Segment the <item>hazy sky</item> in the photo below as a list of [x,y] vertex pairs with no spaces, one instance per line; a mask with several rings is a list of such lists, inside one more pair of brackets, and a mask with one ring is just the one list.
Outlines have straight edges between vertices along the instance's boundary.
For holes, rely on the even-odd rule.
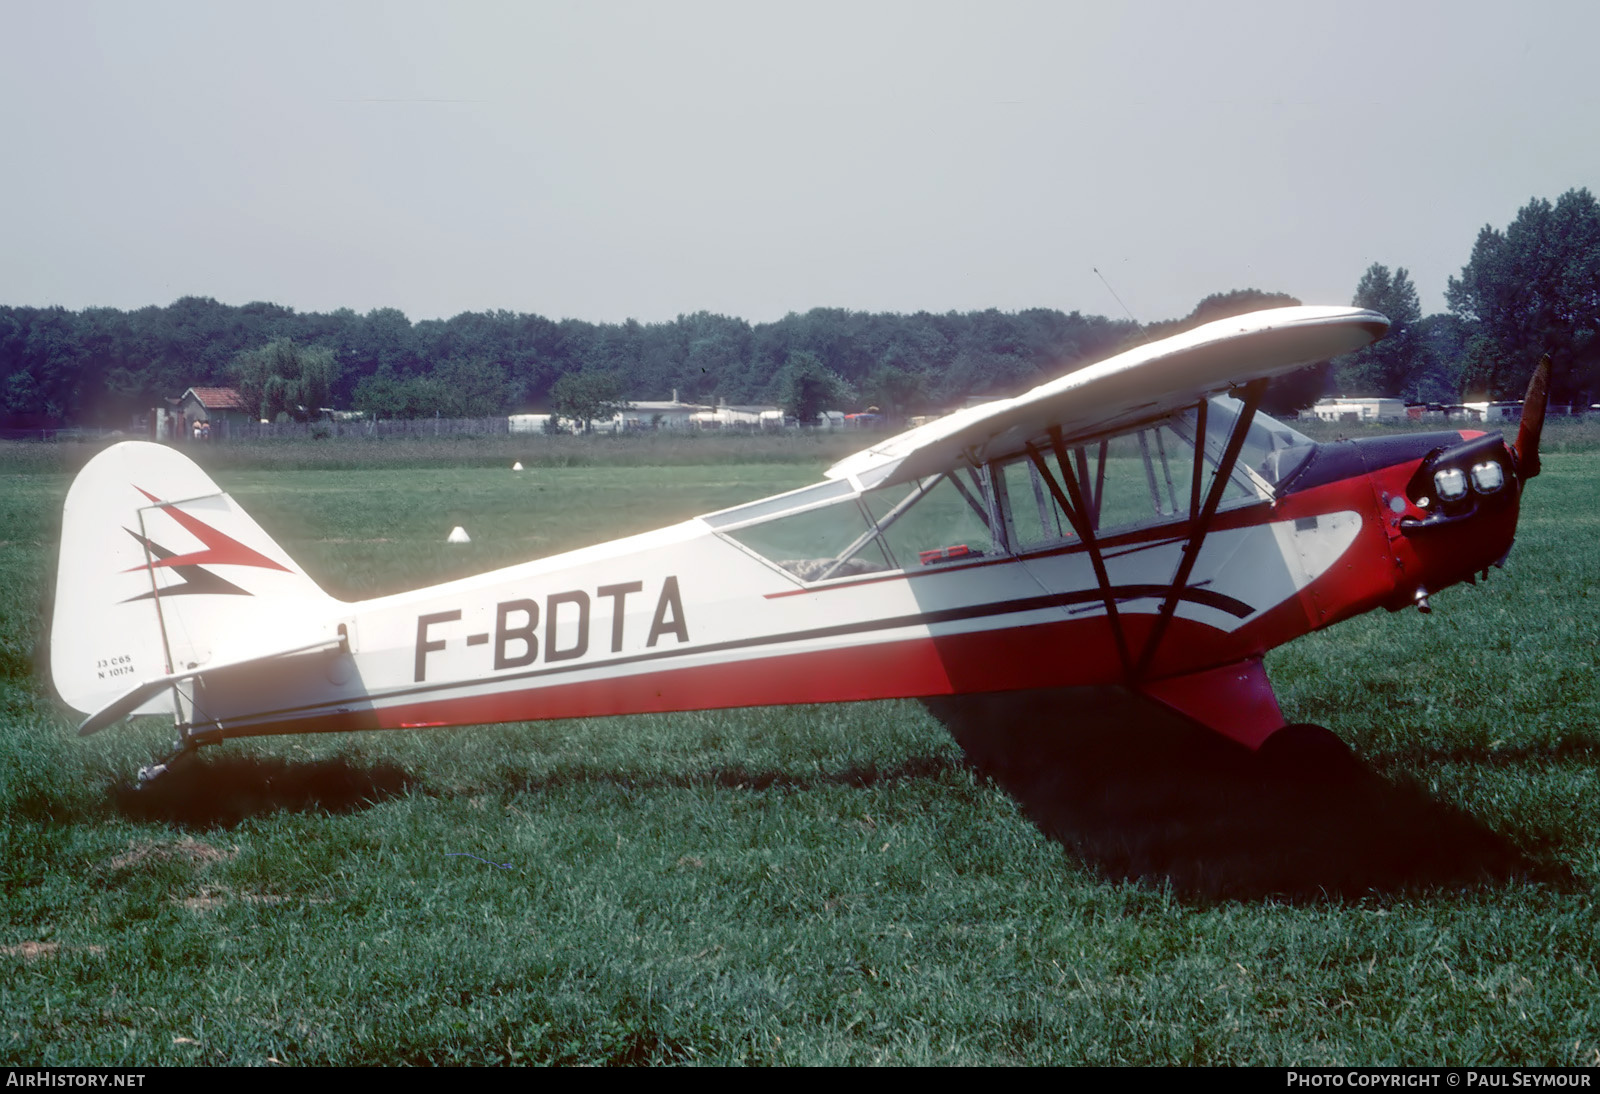
[[0,304],[138,307],[196,294],[235,304],[267,299],[302,310],[396,306],[416,320],[498,308],[598,321],[661,320],[700,309],[762,321],[818,306],[891,311],[1049,308],[1121,315],[1096,266],[1141,321],[1180,316],[1208,293],[1246,287],[1293,293],[1309,303],[1345,303],[1369,263],[1408,267],[1431,313],[1486,222],[1503,228],[1529,199],[1600,184],[1600,5],[1589,3],[939,3],[270,3],[0,2]]

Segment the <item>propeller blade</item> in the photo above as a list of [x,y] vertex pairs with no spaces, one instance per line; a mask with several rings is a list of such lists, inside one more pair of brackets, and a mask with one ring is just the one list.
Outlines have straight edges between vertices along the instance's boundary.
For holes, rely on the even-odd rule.
[[1538,475],[1541,469],[1538,449],[1545,417],[1552,364],[1550,356],[1546,354],[1542,357],[1531,378],[1525,397],[1517,440],[1513,448],[1520,476],[1524,481]]

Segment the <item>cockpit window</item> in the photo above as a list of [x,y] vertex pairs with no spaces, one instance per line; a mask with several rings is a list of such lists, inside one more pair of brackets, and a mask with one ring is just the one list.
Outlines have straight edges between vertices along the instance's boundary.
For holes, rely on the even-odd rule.
[[[1194,501],[1195,446],[1200,414],[1190,408],[1153,425],[1114,436],[1065,445],[1066,465],[1063,469],[1048,436],[1033,443],[1044,471],[1027,452],[991,464],[999,509],[1007,518],[1011,546],[1019,552],[1075,540],[1076,532],[1061,501],[1070,499],[1074,489],[1081,500],[1082,517],[1097,536],[1138,526],[1187,519]],[[1275,487],[1305,463],[1315,443],[1272,419],[1256,415],[1219,503],[1223,508],[1269,499]],[[1242,407],[1238,401],[1227,397],[1209,401],[1204,426],[1202,492],[1207,491]]]
[[[894,571],[919,572],[1004,551],[1022,553],[1075,542],[1078,534],[1063,502],[1078,496],[1082,520],[1095,537],[1149,525],[1187,520],[1195,501],[1196,435],[1202,424],[1196,407],[1137,430],[1064,446],[1064,465],[1048,436],[1038,439],[1032,449],[978,468],[964,466],[947,473],[857,494],[848,481],[833,481],[702,518],[720,534],[808,584]],[[1253,420],[1220,501],[1222,508],[1264,501],[1308,460],[1315,443],[1279,422],[1258,413]],[[1199,497],[1205,498],[1242,407],[1239,401],[1226,397],[1211,400],[1206,407]]]
[[813,582],[891,569],[875,527],[852,492],[840,501],[736,528],[724,534],[804,581]]
[[[997,491],[1003,500],[1002,510],[1009,512],[1011,524],[1011,542],[1018,550],[1026,550],[1035,546],[1074,538],[1073,529],[1061,506],[1056,502],[1047,480],[1030,458],[1025,457],[996,464]],[[1063,482],[1053,450],[1041,453],[1049,476],[1059,485]]]
[[988,555],[995,550],[995,539],[990,529],[991,515],[984,477],[964,468],[950,474],[932,477],[906,486],[897,486],[867,492],[862,498],[882,532],[883,539],[899,568],[909,570]]
[[772,518],[730,528],[720,533],[807,583],[895,570],[912,571],[993,553],[995,540],[990,528],[992,507],[983,475],[966,470],[867,492],[798,512],[782,511]]

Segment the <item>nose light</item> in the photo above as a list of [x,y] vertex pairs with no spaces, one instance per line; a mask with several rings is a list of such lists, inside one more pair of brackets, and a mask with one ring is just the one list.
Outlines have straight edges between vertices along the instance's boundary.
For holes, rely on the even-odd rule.
[[1471,470],[1471,477],[1473,485],[1480,493],[1487,494],[1495,493],[1504,486],[1504,473],[1500,464],[1494,461],[1487,461],[1473,466]]
[[1398,514],[1397,526],[1409,533],[1424,528],[1448,527],[1463,521],[1475,521],[1483,514],[1497,514],[1514,507],[1518,496],[1519,467],[1501,437],[1487,433],[1451,447],[1436,449],[1429,453],[1412,474],[1405,487],[1405,495],[1422,515],[1415,517]]
[[1466,495],[1468,488],[1466,475],[1460,468],[1448,467],[1436,472],[1434,476],[1434,486],[1440,498],[1446,501],[1455,501]]

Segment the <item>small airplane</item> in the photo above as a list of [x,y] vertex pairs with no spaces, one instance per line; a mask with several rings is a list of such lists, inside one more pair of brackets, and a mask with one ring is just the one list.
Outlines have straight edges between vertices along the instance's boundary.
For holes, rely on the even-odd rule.
[[1468,430],[1317,443],[1257,411],[1271,377],[1366,346],[1388,330],[1384,315],[1350,307],[1288,307],[1220,320],[1081,368],[1015,398],[965,409],[884,440],[835,464],[817,484],[630,537],[403,594],[347,604],[328,595],[225,493],[189,459],[167,446],[132,441],[107,448],[80,472],[66,499],[50,658],[55,686],[89,735],[132,714],[171,713],[179,736],[171,755],[140,773],[141,784],[200,746],[251,735],[411,728],[766,705],[991,694],[1084,685],[1121,686],[1253,749],[1287,728],[1261,660],[1268,649],[1375,608],[1428,610],[1431,595],[1501,564],[1513,543],[1522,485],[1536,474],[1549,363],[1536,371],[1516,444]]

